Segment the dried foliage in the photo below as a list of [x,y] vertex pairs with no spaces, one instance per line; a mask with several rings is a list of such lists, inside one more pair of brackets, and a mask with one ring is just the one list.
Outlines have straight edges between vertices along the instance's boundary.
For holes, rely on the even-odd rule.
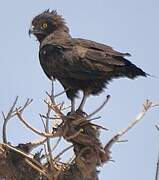
[[[144,103],[143,108],[136,117],[130,123],[127,127],[116,134],[104,145],[101,144],[99,137],[99,129],[107,129],[99,125],[92,123],[92,120],[100,118],[101,117],[92,117],[109,101],[110,97],[108,95],[102,105],[89,115],[77,113],[69,113],[65,116],[64,110],[70,107],[64,107],[64,103],[60,104],[55,103],[55,98],[62,94],[54,95],[53,84],[51,94],[47,93],[49,99],[44,101],[44,102],[47,107],[47,114],[40,114],[40,120],[42,120],[44,127],[44,131],[40,131],[31,126],[23,115],[24,110],[31,104],[32,100],[29,98],[23,106],[17,107],[18,96],[15,100],[12,106],[7,114],[2,113],[4,121],[3,126],[3,143],[0,144],[0,178],[7,180],[40,180],[68,180],[72,179],[81,180],[97,180],[98,176],[97,167],[111,160],[110,154],[110,150],[113,144],[115,143],[137,123],[140,121],[147,111],[156,105],[148,100]],[[18,119],[28,128],[42,138],[35,142],[21,143],[18,146],[14,146],[7,141],[7,133],[6,128],[9,121],[14,117]],[[58,146],[62,138],[72,144],[64,149],[55,156],[54,151]],[[68,162],[62,162],[60,157],[71,148],[73,149],[74,154]],[[33,154],[32,150],[40,146],[43,147],[42,150]],[[60,119],[61,124],[57,123],[56,127],[50,127],[50,122],[59,122]],[[50,142],[55,137],[59,139],[54,146]]]

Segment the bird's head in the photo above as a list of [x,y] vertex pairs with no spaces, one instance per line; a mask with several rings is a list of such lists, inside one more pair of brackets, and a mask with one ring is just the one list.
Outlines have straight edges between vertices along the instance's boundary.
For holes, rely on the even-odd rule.
[[46,37],[52,33],[59,30],[60,31],[70,32],[63,18],[59,15],[58,15],[56,11],[54,10],[50,12],[51,11],[47,10],[42,13],[38,15],[32,20],[31,27],[29,30],[29,35],[33,34],[34,35],[35,35],[39,42],[42,42],[44,39]]

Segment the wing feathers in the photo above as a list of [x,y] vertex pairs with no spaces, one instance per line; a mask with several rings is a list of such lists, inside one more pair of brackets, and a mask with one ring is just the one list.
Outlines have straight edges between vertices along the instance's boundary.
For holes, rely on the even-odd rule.
[[56,42],[53,43],[53,45],[50,44],[47,49],[50,56],[48,59],[53,62],[51,64],[52,67],[49,67],[50,71],[54,71],[55,77],[58,73],[58,77],[68,79],[66,78],[71,78],[79,80],[92,80],[97,81],[102,79],[106,82],[114,78],[123,77],[135,78],[135,77],[140,75],[142,76],[146,76],[146,73],[136,66],[129,61],[123,57],[130,54],[126,53],[121,53],[114,50],[111,47],[91,41],[80,39],[72,39],[69,41],[61,40],[56,46]]

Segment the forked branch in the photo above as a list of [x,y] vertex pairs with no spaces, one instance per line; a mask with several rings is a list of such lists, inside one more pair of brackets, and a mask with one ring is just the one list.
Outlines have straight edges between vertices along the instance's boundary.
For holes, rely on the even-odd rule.
[[[62,180],[66,178],[68,180],[73,177],[77,179],[81,180],[85,178],[93,180],[97,180],[96,168],[102,164],[108,162],[110,159],[109,152],[110,154],[110,149],[114,143],[118,142],[123,135],[125,134],[137,124],[143,118],[147,111],[154,107],[159,106],[159,104],[154,104],[148,100],[144,103],[142,109],[133,120],[129,123],[127,127],[115,134],[105,146],[104,149],[99,139],[99,129],[108,130],[103,127],[92,122],[92,121],[100,118],[100,116],[94,117],[108,102],[110,98],[109,94],[105,101],[95,110],[89,115],[85,115],[77,113],[64,115],[63,110],[65,110],[63,102],[59,104],[55,103],[55,98],[64,93],[63,92],[56,95],[54,95],[54,90],[53,79],[52,82],[52,88],[51,93],[47,93],[49,100],[44,101],[47,106],[47,114],[40,114],[40,117],[44,126],[44,130],[40,131],[35,128],[30,124],[28,122],[23,113],[24,111],[32,101],[32,99],[28,99],[23,106],[17,107],[17,102],[18,98],[17,96],[12,106],[7,114],[2,113],[4,121],[3,128],[3,143],[1,148],[0,146],[0,155],[3,155],[5,151],[4,149],[8,149],[12,152],[16,153],[23,161],[24,162],[30,167],[36,172],[38,173],[38,178],[44,180],[48,179],[51,180]],[[15,147],[7,143],[6,129],[8,121],[13,117],[17,117],[23,124],[33,132],[42,137],[40,140],[29,143],[24,144],[20,144]],[[63,149],[57,155],[53,154],[55,149],[60,142],[61,137],[72,144],[68,147]],[[66,163],[61,161],[60,156],[67,151],[73,147],[74,154],[74,158]],[[36,156],[31,154],[31,151],[39,145],[43,145],[45,150],[41,159],[40,153]],[[55,121],[56,120],[61,120],[62,122],[53,128],[50,125],[51,121]],[[156,172],[156,180],[158,180],[159,168],[159,160],[158,160]],[[56,142],[53,146],[51,140],[56,137],[60,138]],[[159,131],[158,125],[157,130]]]
[[122,136],[125,134],[131,129],[145,116],[146,112],[150,110],[150,109],[154,107],[159,106],[158,104],[154,104],[150,101],[148,100],[147,99],[143,105],[142,109],[133,120],[129,123],[127,127],[120,131],[111,138],[111,140],[106,144],[104,149],[106,150],[110,149],[113,144],[118,141],[121,137]]

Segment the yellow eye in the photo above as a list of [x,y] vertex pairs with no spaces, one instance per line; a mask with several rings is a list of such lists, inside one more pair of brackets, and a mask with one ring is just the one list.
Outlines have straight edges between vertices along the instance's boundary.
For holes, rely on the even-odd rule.
[[42,26],[42,28],[47,29],[48,25],[47,23],[43,23]]

